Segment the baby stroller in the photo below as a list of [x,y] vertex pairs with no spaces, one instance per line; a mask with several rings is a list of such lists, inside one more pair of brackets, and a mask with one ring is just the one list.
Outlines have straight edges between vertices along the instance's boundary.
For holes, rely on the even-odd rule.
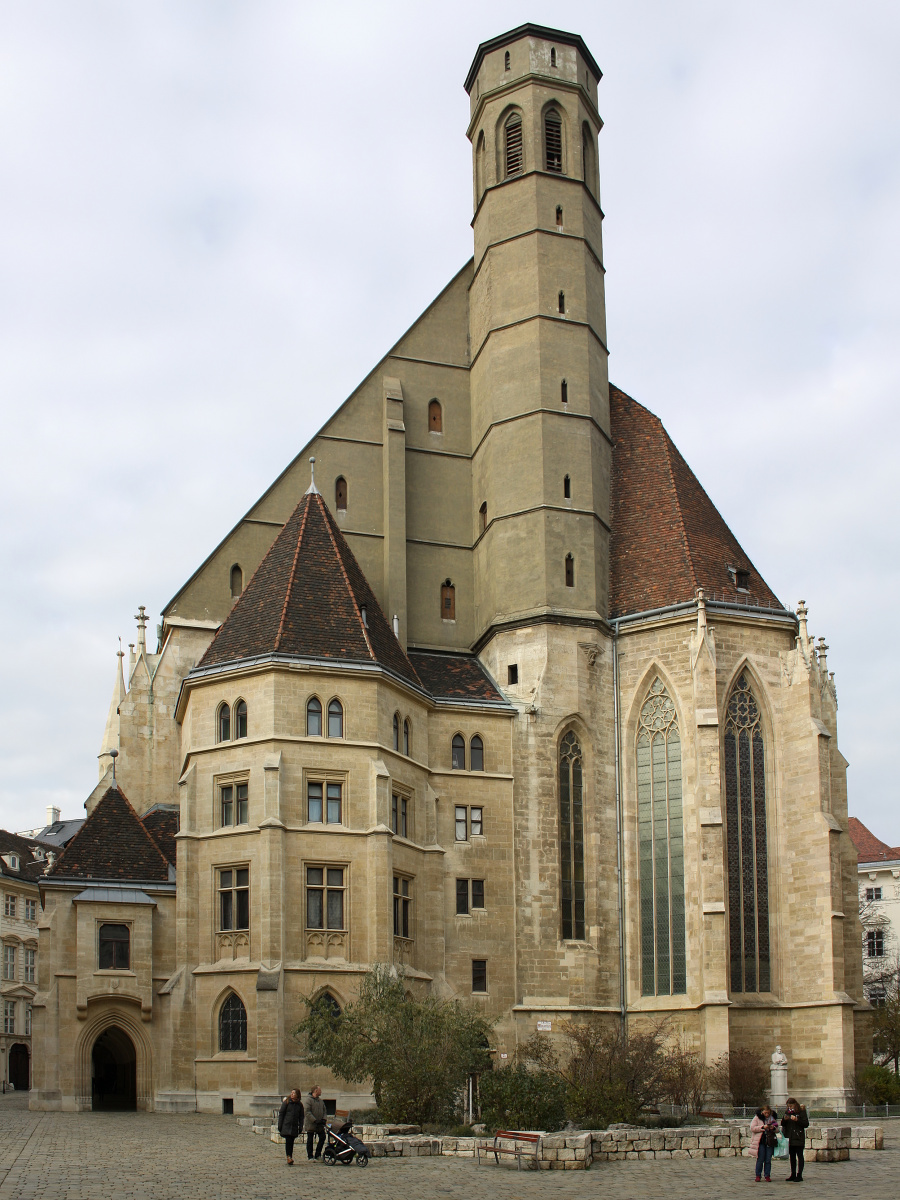
[[333,1166],[338,1164],[350,1165],[354,1158],[359,1167],[367,1167],[369,1162],[369,1152],[365,1144],[352,1134],[352,1122],[348,1119],[336,1132],[330,1124],[326,1126],[327,1138],[327,1144],[323,1152],[323,1161],[326,1165]]

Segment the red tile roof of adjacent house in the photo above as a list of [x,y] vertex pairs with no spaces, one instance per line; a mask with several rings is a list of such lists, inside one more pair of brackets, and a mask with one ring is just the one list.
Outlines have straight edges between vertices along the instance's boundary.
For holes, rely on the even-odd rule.
[[95,879],[104,881],[165,882],[169,880],[169,863],[157,843],[123,793],[112,785],[103,795],[76,835],[68,844],[47,874],[49,878]]
[[347,542],[318,491],[306,493],[286,523],[197,666],[201,668],[273,654],[340,661],[378,663],[421,689],[421,684],[412,665],[397,640]]
[[[781,604],[753,566],[722,517],[667,434],[659,418],[616,387],[610,385],[610,408],[613,451],[610,557],[610,617],[616,617],[693,600],[699,587],[718,599],[782,608]],[[738,591],[729,567],[749,573],[748,590]]]
[[865,863],[900,860],[900,847],[891,847],[873,835],[863,823],[853,816],[848,819],[848,832],[858,852],[858,860]]

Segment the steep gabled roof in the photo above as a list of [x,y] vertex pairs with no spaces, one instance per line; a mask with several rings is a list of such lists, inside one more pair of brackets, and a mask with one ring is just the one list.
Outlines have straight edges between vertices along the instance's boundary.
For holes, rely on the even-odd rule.
[[873,835],[865,825],[855,817],[850,817],[848,821],[848,831],[858,853],[858,861],[864,863],[872,863],[882,861],[895,861],[900,860],[900,847],[891,847]]
[[143,881],[169,881],[169,862],[120,789],[110,786],[74,838],[70,841],[48,873],[48,877],[83,879]]
[[142,822],[169,863],[176,866],[176,847],[175,836],[179,830],[180,813],[177,807],[164,807],[156,806],[143,815]]
[[0,855],[16,852],[20,859],[20,868],[17,872],[0,858],[0,874],[13,878],[35,882],[42,873],[46,865],[45,861],[36,857],[36,851],[45,852],[54,848],[36,839],[29,838],[0,829]]
[[200,669],[272,654],[339,661],[377,663],[421,688],[416,672],[393,633],[355,557],[320,494],[312,490],[303,497],[264,558],[198,665]]
[[[616,617],[692,600],[700,586],[715,598],[781,608],[779,601],[759,574],[657,418],[652,413],[617,388],[610,386],[610,408],[613,454],[610,559],[610,616]],[[729,567],[749,573],[748,590],[738,591]]]

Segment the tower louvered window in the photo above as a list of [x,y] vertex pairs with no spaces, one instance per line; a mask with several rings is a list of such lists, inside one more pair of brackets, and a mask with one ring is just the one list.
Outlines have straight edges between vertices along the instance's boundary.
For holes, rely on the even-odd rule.
[[522,173],[524,164],[521,115],[514,113],[506,120],[505,131],[505,177],[511,177]]
[[559,794],[561,893],[561,929],[563,940],[583,940],[585,935],[585,895],[583,809],[583,778],[581,749],[574,733],[570,731],[563,739],[559,753]]
[[686,993],[685,911],[681,748],[676,709],[658,677],[651,686],[640,713],[636,746],[642,975],[642,994],[662,995]]
[[550,110],[545,117],[545,166],[547,171],[558,173],[562,173],[562,133],[561,120],[558,113],[554,110]]
[[724,741],[726,804],[730,985],[732,992],[765,992],[771,989],[770,969],[765,750],[759,710],[746,675],[742,673],[732,691],[727,708]]

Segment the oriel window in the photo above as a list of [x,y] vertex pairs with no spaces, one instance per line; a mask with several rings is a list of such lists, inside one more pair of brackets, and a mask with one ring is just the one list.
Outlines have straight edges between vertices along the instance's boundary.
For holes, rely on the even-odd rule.
[[318,867],[307,867],[306,875],[307,889],[307,928],[316,929],[343,930],[345,917],[345,868],[316,866]]
[[324,783],[317,781],[310,781],[307,786],[308,792],[308,822],[315,823],[342,824],[342,783]]
[[218,878],[220,931],[249,930],[249,867],[244,867],[220,869]]
[[221,823],[223,827],[248,824],[249,817],[248,782],[240,782],[235,784],[221,785],[220,790]]
[[101,924],[99,931],[99,970],[109,969],[128,970],[130,966],[130,929],[128,925],[122,924]]
[[407,797],[394,793],[392,797],[392,809],[391,813],[392,831],[396,834],[407,839],[409,835],[409,801]]

